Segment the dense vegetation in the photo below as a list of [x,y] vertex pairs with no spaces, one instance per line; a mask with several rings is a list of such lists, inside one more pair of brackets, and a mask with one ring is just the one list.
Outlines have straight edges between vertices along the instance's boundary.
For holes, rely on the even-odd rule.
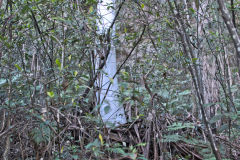
[[[66,160],[75,159],[152,159],[156,160],[181,159],[201,160],[240,159],[240,41],[239,37],[240,23],[240,0],[235,0],[118,0],[114,3],[109,3],[109,9],[115,9],[116,18],[114,22],[116,34],[113,38],[108,34],[99,34],[97,25],[97,21],[101,19],[97,11],[98,0],[0,0],[0,151],[1,159],[7,160],[16,159],[62,159]],[[116,47],[117,52],[119,91],[118,96],[120,103],[124,108],[128,123],[113,128],[107,127],[102,121],[99,111],[100,106],[96,100],[96,91],[100,89],[94,86],[97,74],[103,74],[101,68],[96,69],[94,64],[97,58],[110,44],[110,37]],[[108,32],[113,32],[111,27]]]

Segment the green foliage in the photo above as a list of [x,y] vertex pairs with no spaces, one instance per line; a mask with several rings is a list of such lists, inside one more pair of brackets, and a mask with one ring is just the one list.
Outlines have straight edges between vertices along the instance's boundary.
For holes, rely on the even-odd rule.
[[170,131],[173,131],[185,128],[194,128],[194,125],[191,123],[180,123],[176,122],[178,123],[173,123],[172,125],[168,126],[168,130]]
[[47,143],[51,138],[51,131],[49,127],[42,123],[41,123],[39,127],[40,128],[34,128],[31,132],[30,134],[34,142],[38,145],[40,145],[42,143]]
[[95,140],[87,145],[86,144],[86,149],[93,152],[96,157],[100,157],[103,153],[100,149],[101,145],[100,141],[97,139],[95,139]]
[[[116,37],[112,37],[117,50],[118,67],[129,56],[118,75],[120,104],[124,106],[129,123],[117,128],[106,129],[99,113],[100,105],[96,104],[96,88],[90,85],[97,71],[94,67],[96,53],[106,53],[109,45],[106,40],[106,35],[99,35],[97,31],[97,22],[100,17],[97,13],[97,0],[72,1],[56,0],[23,0],[19,1],[3,1],[0,10],[0,133],[3,137],[0,146],[5,146],[7,137],[11,138],[9,157],[14,158],[36,159],[36,151],[41,151],[44,159],[107,159],[111,157],[127,157],[133,159],[146,159],[142,154],[147,151],[149,145],[149,159],[153,159],[156,145],[158,154],[165,159],[192,159],[191,151],[205,159],[215,159],[207,138],[209,136],[202,118],[199,103],[203,103],[214,137],[223,159],[232,156],[236,156],[239,152],[236,146],[240,135],[240,97],[238,67],[234,53],[232,40],[219,13],[217,2],[209,3],[206,12],[199,14],[204,7],[204,3],[196,4],[201,10],[196,9],[194,5],[195,1],[187,2],[187,9],[182,2],[177,2],[177,6],[172,2],[174,13],[168,4],[153,0],[125,1],[116,19],[115,26]],[[147,27],[142,39],[131,54],[131,51],[138,38],[143,25]],[[110,3],[107,8],[117,11],[121,1],[116,1],[117,5]],[[239,2],[234,1],[234,13],[239,17]],[[173,144],[181,144],[189,150],[188,155]],[[188,45],[185,51],[181,37],[182,33]],[[121,138],[111,137],[109,133],[116,133]],[[103,111],[108,114],[110,107],[106,106]],[[174,16],[178,8],[180,19]],[[4,147],[0,147],[0,153],[4,153]],[[193,50],[193,55],[189,56],[189,50]],[[181,28],[182,23],[181,19],[185,27],[185,31]],[[113,79],[109,76],[109,81],[113,84]],[[198,100],[203,95],[204,100]],[[86,90],[90,90],[85,97]],[[201,27],[205,29],[199,32]],[[199,83],[196,87],[193,83]]]
[[106,114],[109,113],[110,109],[111,109],[110,106],[105,106],[104,109],[104,111]]

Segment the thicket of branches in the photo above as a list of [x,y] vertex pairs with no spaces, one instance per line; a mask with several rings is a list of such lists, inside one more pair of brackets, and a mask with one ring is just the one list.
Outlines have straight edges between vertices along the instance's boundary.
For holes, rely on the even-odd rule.
[[[116,37],[110,37],[109,34],[101,35],[97,32],[97,20],[101,18],[97,13],[98,0],[15,0],[0,0],[0,151],[1,159],[102,159],[152,159],[156,160],[179,159],[236,159],[240,159],[240,95],[239,91],[240,83],[240,41],[239,37],[240,21],[240,2],[236,0],[225,1],[221,0],[133,0],[116,0],[115,4],[109,4],[117,13],[115,24],[116,28]],[[100,54],[110,42],[109,38],[113,39],[117,50],[119,89],[119,101],[124,107],[128,123],[114,128],[107,128],[102,122],[99,112],[99,107],[96,103],[95,93],[99,88],[94,87],[94,83],[101,68],[97,71],[93,64],[96,59],[96,54]]]

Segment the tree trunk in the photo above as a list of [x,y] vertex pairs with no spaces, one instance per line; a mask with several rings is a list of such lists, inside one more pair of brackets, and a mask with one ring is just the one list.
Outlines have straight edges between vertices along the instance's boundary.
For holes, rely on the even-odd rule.
[[239,63],[240,59],[240,39],[236,29],[233,23],[229,12],[225,5],[224,1],[222,0],[218,0],[219,7],[222,14],[222,17],[227,27],[234,44],[234,46],[236,50],[236,55],[237,59],[236,57],[238,68],[238,73],[240,77],[240,61]]
[[[117,97],[118,91],[118,82],[117,78],[112,79],[114,76],[117,70],[116,55],[116,50],[112,40],[115,35],[115,28],[116,27],[112,26],[112,30],[109,43],[107,44],[100,42],[103,46],[103,49],[99,52],[97,54],[98,59],[99,60],[101,65],[101,61],[105,60],[106,62],[105,66],[103,67],[102,72],[98,78],[97,84],[98,88],[99,89],[97,94],[98,102],[101,106],[100,107],[100,114],[102,118],[103,122],[107,124],[107,126],[111,126],[111,125],[115,126],[126,123],[126,119],[123,107],[120,104]],[[112,5],[113,1],[111,0],[103,0],[102,2],[98,4],[98,13],[101,17],[98,23],[99,30],[99,34],[104,35],[111,26],[114,20],[115,16],[112,9],[108,9],[108,5]],[[110,52],[108,56],[106,56],[106,49],[108,45],[112,45],[111,46]]]

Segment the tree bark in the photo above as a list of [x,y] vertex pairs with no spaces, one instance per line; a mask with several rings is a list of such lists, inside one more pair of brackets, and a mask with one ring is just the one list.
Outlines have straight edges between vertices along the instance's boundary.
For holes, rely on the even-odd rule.
[[239,65],[240,59],[240,39],[238,34],[236,28],[235,28],[233,23],[229,12],[225,5],[224,1],[222,0],[218,0],[219,7],[222,14],[222,17],[228,29],[230,35],[233,41],[235,49],[236,49],[236,55],[237,59],[238,71],[239,77],[240,75],[240,63]]
[[[193,63],[188,67],[191,74],[192,78],[195,88],[197,97],[198,97],[198,101],[200,108],[202,116],[203,122],[206,128],[208,136],[208,139],[210,143],[212,150],[215,156],[216,160],[221,160],[221,156],[219,151],[216,145],[215,139],[213,135],[212,130],[209,123],[208,124],[208,119],[204,106],[204,96],[202,80],[199,74],[198,68],[196,64],[197,63]],[[168,3],[170,7],[172,13],[175,17],[176,18],[175,23],[179,26],[175,28],[181,39],[184,52],[187,58],[191,59],[195,58],[194,50],[191,44],[189,35],[188,34],[186,28],[186,24],[182,18],[179,8],[179,6],[177,4],[176,0],[174,2],[175,6],[174,7],[170,1],[171,0],[168,0]],[[177,8],[176,9],[176,10],[173,9]]]
[[[108,5],[112,5],[110,4],[114,2],[111,0],[103,0],[102,2],[98,4],[98,13],[101,17],[100,21],[98,21],[99,33],[99,34],[104,35],[106,34],[106,32],[111,36],[102,38],[110,38],[110,42],[109,40],[107,40],[100,42],[102,46],[101,45],[102,49],[97,53],[98,61],[100,61],[99,65],[100,63],[101,65],[101,61],[106,61],[105,65],[102,70],[102,72],[98,78],[97,85],[99,90],[97,94],[98,100],[99,105],[100,103],[100,114],[102,118],[103,122],[107,124],[107,126],[111,126],[111,125],[115,126],[126,123],[126,119],[123,107],[120,105],[117,97],[118,91],[118,81],[116,76],[115,78],[115,73],[117,72],[116,51],[112,38],[115,36],[115,26],[113,25],[113,21],[114,21],[116,17],[115,16],[112,9],[108,9]],[[106,52],[106,48],[110,45],[110,52],[108,56]],[[110,31],[109,33],[109,28],[111,28],[112,27],[111,33]],[[108,87],[109,85],[110,83],[110,87]]]

